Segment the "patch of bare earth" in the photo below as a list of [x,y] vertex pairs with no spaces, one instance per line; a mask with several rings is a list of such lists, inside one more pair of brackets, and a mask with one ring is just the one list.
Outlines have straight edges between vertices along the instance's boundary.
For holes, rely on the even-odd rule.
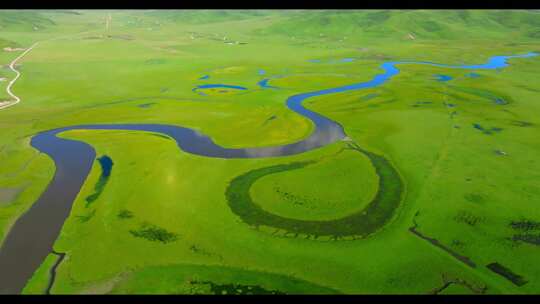
[[27,49],[23,48],[16,48],[7,47],[3,48],[4,51],[9,52],[25,51]]
[[110,293],[117,284],[124,280],[129,276],[129,272],[124,272],[110,279],[103,282],[97,283],[81,291],[80,294],[106,294]]
[[[8,205],[10,203],[14,200],[21,190],[20,188],[0,188],[0,207]],[[0,102],[0,106],[2,105]]]

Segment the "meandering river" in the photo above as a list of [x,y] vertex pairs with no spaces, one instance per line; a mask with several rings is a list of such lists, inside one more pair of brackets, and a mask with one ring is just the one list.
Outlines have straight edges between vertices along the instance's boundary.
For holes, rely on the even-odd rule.
[[35,134],[31,141],[32,147],[49,156],[55,162],[56,170],[53,179],[35,203],[13,225],[0,249],[0,293],[5,294],[20,293],[32,275],[52,250],[53,245],[59,234],[65,221],[69,215],[73,203],[88,175],[96,156],[94,148],[85,142],[57,137],[60,133],[71,130],[126,130],[158,132],[169,136],[175,140],[179,148],[185,152],[207,157],[224,158],[257,158],[287,156],[301,153],[325,146],[346,138],[344,130],[340,124],[303,106],[303,101],[312,97],[376,87],[381,85],[399,73],[398,64],[420,64],[446,68],[475,69],[496,69],[506,67],[508,58],[530,57],[538,54],[530,53],[524,55],[491,57],[487,63],[478,65],[448,65],[426,62],[403,61],[399,62],[385,62],[381,66],[384,72],[375,76],[370,81],[295,95],[288,98],[286,102],[288,108],[312,121],[315,127],[314,131],[306,138],[300,141],[286,145],[271,147],[252,147],[233,149],[220,146],[214,143],[211,138],[192,129],[179,126],[159,124],[100,124],[68,126]]

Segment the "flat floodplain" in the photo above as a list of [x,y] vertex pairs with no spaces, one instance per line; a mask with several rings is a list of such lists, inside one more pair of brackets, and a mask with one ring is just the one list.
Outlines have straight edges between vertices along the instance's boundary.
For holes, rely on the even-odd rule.
[[[59,222],[59,232],[41,252],[43,256],[15,290],[30,294],[114,293],[229,294],[300,294],[304,293],[449,294],[532,294],[540,292],[540,270],[536,264],[540,235],[540,184],[538,99],[540,62],[539,17],[534,11],[429,11],[109,11],[0,11],[0,79],[0,102],[10,99],[5,87],[16,74],[5,67],[23,51],[7,51],[3,48],[27,48],[39,41],[16,65],[21,75],[11,89],[22,101],[0,111],[0,178],[0,242],[7,247],[25,217],[34,216],[38,201],[62,167],[31,143],[43,132],[66,127],[56,138],[87,145],[95,151],[83,181],[66,207],[66,218]],[[191,130],[189,142],[158,130],[69,128],[77,125],[173,125]],[[208,140],[232,154],[204,153]],[[497,56],[522,56],[498,61]],[[292,150],[283,148],[301,142]],[[0,292],[12,290],[0,285]]]

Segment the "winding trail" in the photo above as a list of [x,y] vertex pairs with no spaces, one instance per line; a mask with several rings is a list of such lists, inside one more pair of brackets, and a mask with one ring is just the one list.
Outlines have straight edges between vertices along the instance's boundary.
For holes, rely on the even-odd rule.
[[29,52],[40,42],[37,42],[27,49],[10,63],[9,67],[12,71],[16,73],[16,76],[11,80],[6,88],[6,92],[13,98],[13,101],[7,101],[7,103],[2,105],[0,104],[0,109],[3,109],[14,105],[20,102],[21,99],[12,92],[11,89],[14,84],[20,76],[21,75],[19,71],[15,69],[15,64]]
[[[57,137],[60,133],[71,130],[124,130],[158,132],[167,135],[175,140],[179,148],[185,152],[205,157],[224,158],[254,158],[277,157],[298,154],[319,148],[348,138],[340,124],[303,106],[303,100],[313,97],[380,86],[399,73],[398,64],[418,64],[449,68],[474,69],[495,69],[505,67],[507,58],[528,57],[537,56],[536,52],[523,55],[513,56],[493,56],[486,64],[476,65],[446,65],[427,62],[404,61],[400,62],[385,62],[381,66],[385,73],[375,75],[370,81],[295,95],[288,98],[286,104],[289,109],[313,122],[316,129],[306,138],[294,143],[274,147],[228,148],[215,144],[211,138],[195,130],[179,126],[159,124],[97,124],[68,126],[41,132],[32,137],[31,142],[32,147],[49,156],[54,161],[56,169],[53,179],[39,198],[13,225],[0,249],[0,294],[20,293],[37,268],[50,253],[75,200],[90,171],[96,155],[94,148],[85,142]],[[363,234],[372,231],[359,225],[360,231],[347,225],[351,219],[345,218],[339,231],[330,231],[334,227],[326,226],[322,229],[317,225],[325,223],[301,223],[260,213],[266,220],[265,224],[275,225],[278,221],[283,228],[302,233],[345,235]],[[357,147],[357,151],[366,155],[380,172],[382,182],[392,179],[395,171],[390,163],[382,156],[376,155]],[[400,199],[402,189],[391,184],[396,195],[390,195]],[[385,206],[397,206],[399,202],[391,201]],[[244,221],[254,218],[239,214]],[[393,192],[381,191],[378,195],[388,195]],[[373,204],[374,211],[381,204]],[[295,227],[300,223],[304,227]],[[248,182],[253,179],[244,179]],[[249,208],[254,208],[253,203]]]
[[37,45],[42,42],[53,41],[75,36],[94,32],[98,32],[100,30],[88,30],[90,31],[85,31],[56,37],[36,42],[28,48],[21,54],[10,63],[9,67],[12,71],[16,73],[16,77],[11,80],[6,88],[6,91],[13,101],[8,100],[4,102],[0,101],[0,110],[5,109],[18,103],[22,100],[12,92],[11,89],[14,84],[20,76],[20,72],[17,70],[15,68],[16,63],[31,51]]

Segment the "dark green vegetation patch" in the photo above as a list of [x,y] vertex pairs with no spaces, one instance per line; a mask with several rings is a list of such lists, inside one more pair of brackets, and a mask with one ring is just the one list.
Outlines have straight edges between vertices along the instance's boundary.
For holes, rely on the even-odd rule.
[[521,275],[516,274],[509,269],[502,265],[496,262],[493,263],[491,263],[486,266],[488,268],[494,272],[504,277],[509,280],[513,283],[518,286],[521,286],[527,283],[529,281],[525,280]]
[[128,219],[133,218],[133,213],[131,211],[124,209],[120,211],[117,216],[121,219]]
[[540,230],[540,222],[538,222],[531,220],[521,220],[519,221],[512,221],[510,222],[510,226],[515,230],[527,231],[534,230]]
[[160,242],[164,244],[176,241],[178,239],[178,235],[155,225],[149,224],[144,224],[138,229],[134,230],[130,230],[130,233],[135,237],[142,238],[151,241],[156,242]]
[[[201,284],[208,285],[210,289],[210,294],[219,295],[272,295],[279,294],[283,295],[287,293],[276,290],[268,290],[259,286],[255,285],[229,284],[216,284],[210,281],[200,281],[202,282],[195,281],[191,281],[190,284],[194,285]],[[206,294],[205,292],[200,294]]]
[[77,216],[81,223],[85,223],[89,221],[89,220],[93,218],[96,213],[96,211],[95,209],[90,212],[84,215],[81,215]]
[[178,264],[165,266],[149,266],[136,270],[113,287],[111,293],[116,294],[136,293],[143,294],[151,293],[164,294],[291,294],[335,294],[340,292],[334,289],[321,286],[317,284],[295,278],[290,276],[234,267],[203,265]]
[[233,179],[226,191],[227,201],[232,211],[248,224],[257,227],[262,225],[284,230],[295,235],[302,234],[312,235],[316,238],[322,236],[330,236],[336,239],[340,237],[357,236],[364,237],[376,231],[389,221],[400,202],[403,189],[403,184],[399,175],[390,162],[383,157],[362,149],[358,145],[350,143],[348,147],[366,155],[372,163],[379,178],[379,185],[376,195],[366,208],[347,216],[334,220],[323,221],[319,220],[301,220],[282,217],[268,212],[259,207],[251,198],[249,190],[255,181],[267,175],[290,170],[294,170],[303,168],[314,163],[313,161],[297,162],[289,164],[266,167],[250,171]]
[[416,103],[411,106],[414,107],[420,107],[420,106],[433,104],[433,102],[429,101],[417,101]]
[[512,125],[522,127],[529,127],[533,125],[534,124],[526,121],[519,121],[515,120],[511,122]]
[[[531,244],[540,246],[540,222],[538,222],[531,220],[521,220],[519,221],[513,221],[509,224],[513,229],[521,232],[512,236],[512,241],[519,241]],[[534,231],[539,232],[535,234]]]
[[520,241],[531,244],[535,245],[540,246],[540,234],[517,234],[512,237],[513,242],[514,241]]
[[482,218],[471,213],[471,212],[464,210],[462,210],[458,212],[458,213],[454,218],[457,222],[464,223],[471,226],[475,226],[476,224],[482,220]]

